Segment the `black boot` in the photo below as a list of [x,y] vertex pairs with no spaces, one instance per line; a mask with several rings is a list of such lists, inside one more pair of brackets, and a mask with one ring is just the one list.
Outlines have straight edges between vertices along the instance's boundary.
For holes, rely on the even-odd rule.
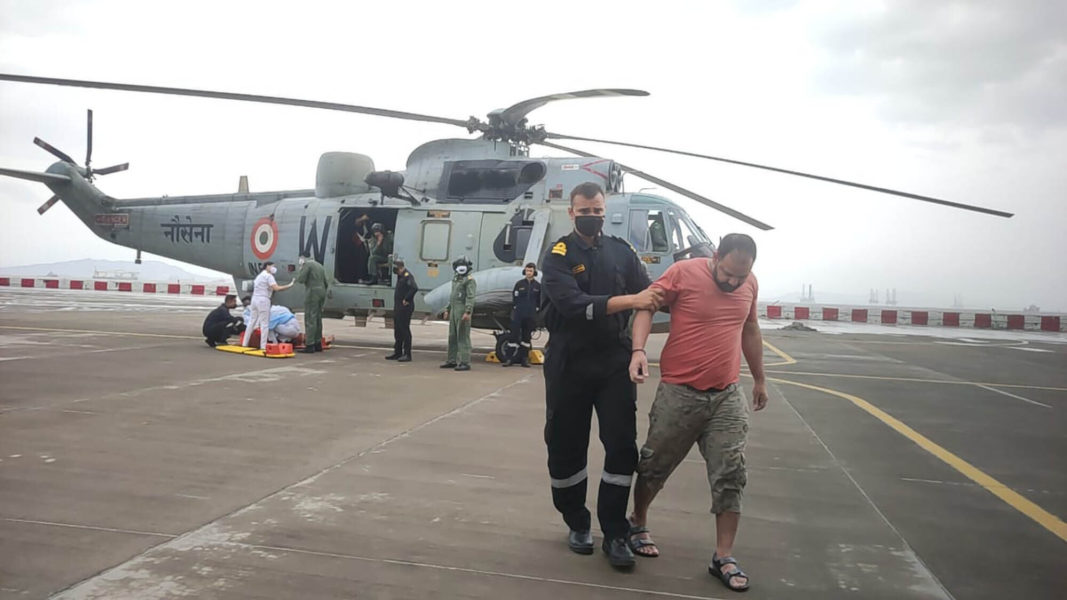
[[394,353],[390,355],[385,356],[385,360],[395,360],[399,359],[402,355],[398,352],[393,351],[395,352]]
[[304,353],[315,353],[316,351],[316,346],[313,344],[305,344],[305,346],[301,352]]
[[579,554],[590,555],[594,553],[594,545],[593,538],[589,530],[585,530],[581,531],[571,530],[568,536],[568,545],[571,551]]
[[397,362],[410,362],[412,359],[410,354],[405,354],[403,355],[402,355],[397,358]]
[[612,539],[606,539],[603,541],[602,548],[611,566],[620,569],[628,569],[633,567],[636,561],[633,553],[624,538],[619,537]]

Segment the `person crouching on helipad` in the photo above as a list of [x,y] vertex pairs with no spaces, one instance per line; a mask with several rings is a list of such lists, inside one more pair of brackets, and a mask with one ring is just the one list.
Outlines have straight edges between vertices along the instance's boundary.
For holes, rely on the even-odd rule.
[[[640,451],[629,540],[633,553],[650,558],[660,554],[647,529],[648,507],[669,476],[697,443],[704,458],[712,497],[712,513],[716,515],[717,541],[709,572],[733,591],[747,590],[749,581],[732,554],[740,518],[742,493],[747,481],[744,456],[748,427],[748,412],[739,383],[741,353],[745,358],[753,377],[752,403],[755,411],[763,410],[767,402],[762,359],[762,338],[757,319],[758,283],[750,271],[756,257],[756,245],[750,236],[732,233],[723,238],[713,258],[695,258],[674,263],[652,286],[665,294],[663,304],[670,307],[670,333],[660,361],[661,378],[649,416],[650,425],[645,444]],[[639,311],[634,320],[630,379],[641,384],[649,372],[645,347],[651,327],[653,312]]]
[[228,336],[239,335],[245,330],[244,320],[240,317],[235,317],[229,312],[236,307],[236,295],[229,294],[224,297],[224,302],[207,316],[202,327],[202,332],[205,337],[205,341],[209,346],[226,345]]

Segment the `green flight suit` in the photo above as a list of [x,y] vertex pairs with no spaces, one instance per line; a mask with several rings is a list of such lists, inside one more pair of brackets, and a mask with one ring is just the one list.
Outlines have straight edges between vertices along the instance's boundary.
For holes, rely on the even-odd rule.
[[453,277],[449,307],[449,330],[447,363],[470,365],[471,343],[470,338],[471,320],[462,320],[463,314],[472,315],[473,311],[476,289],[476,282],[470,274],[461,275],[457,274]]
[[322,312],[326,299],[326,293],[329,285],[324,267],[316,261],[310,258],[305,260],[296,277],[296,282],[305,286],[304,312],[305,316],[305,345],[320,344],[322,340]]
[[393,239],[391,231],[383,234],[382,242],[379,243],[374,235],[370,236],[366,242],[369,253],[368,260],[368,276],[373,280],[377,280],[382,266],[388,265],[389,257],[393,250]]

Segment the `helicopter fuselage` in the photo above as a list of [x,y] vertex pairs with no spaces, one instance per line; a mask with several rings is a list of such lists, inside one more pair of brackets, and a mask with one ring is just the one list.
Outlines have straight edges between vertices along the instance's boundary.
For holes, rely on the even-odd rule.
[[[480,140],[440,140],[422,145],[408,160],[406,198],[389,197],[366,186],[349,185],[346,196],[321,197],[325,187],[321,163],[316,189],[286,191],[116,200],[106,195],[84,178],[80,169],[66,162],[53,163],[47,173],[67,177],[70,181],[46,182],[96,235],[116,244],[230,274],[243,290],[268,260],[276,264],[280,283],[295,275],[299,255],[306,252],[320,262],[334,278],[323,314],[330,316],[389,314],[392,309],[392,273],[383,269],[378,286],[364,283],[376,275],[367,264],[367,237],[371,223],[380,223],[393,244],[390,259],[402,256],[420,286],[415,312],[434,315],[442,310],[452,276],[451,262],[461,255],[468,258],[479,286],[473,325],[478,328],[507,329],[512,284],[522,276],[522,264],[539,261],[547,246],[573,229],[567,212],[570,190],[580,182],[596,181],[608,191],[604,232],[630,241],[654,278],[676,260],[710,252],[711,242],[678,205],[664,197],[620,192],[621,180],[609,159],[533,158],[516,154],[503,143]],[[277,293],[274,301],[298,310],[303,304],[303,290],[299,287]],[[508,156],[485,158],[494,151]]]

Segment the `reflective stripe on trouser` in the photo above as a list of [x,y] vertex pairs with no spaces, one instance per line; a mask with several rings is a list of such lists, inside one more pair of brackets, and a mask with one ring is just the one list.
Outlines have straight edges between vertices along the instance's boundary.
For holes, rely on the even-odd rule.
[[459,364],[469,364],[471,351],[470,330],[470,320],[462,320],[465,308],[464,303],[449,307],[449,329],[447,362],[451,362]]
[[629,379],[625,353],[617,357],[598,355],[572,357],[569,364],[558,348],[549,348],[545,368],[547,409],[545,432],[553,503],[571,529],[590,530],[591,515],[585,506],[587,486],[586,467],[592,412],[596,409],[601,441],[605,449],[605,464],[599,487],[597,506],[601,529],[608,538],[624,536],[628,530],[626,515],[631,478],[637,463],[636,432],[636,388]]
[[411,319],[413,311],[413,306],[403,307],[402,305],[394,311],[394,353],[398,355],[411,355],[412,336],[410,326]]
[[510,364],[528,363],[531,347],[532,332],[536,326],[536,320],[532,317],[526,317],[520,318],[514,314],[511,323],[511,337],[508,343],[510,360]]
[[326,291],[323,289],[316,289],[312,288],[307,290],[305,297],[304,316],[306,334],[305,335],[305,344],[309,345],[312,344],[320,343],[322,339],[322,311],[326,298]]
[[242,341],[242,345],[247,346],[249,338],[257,328],[260,332],[260,349],[265,350],[268,341],[270,306],[270,302],[269,298],[261,297],[253,297],[251,304],[251,309],[249,322]]

